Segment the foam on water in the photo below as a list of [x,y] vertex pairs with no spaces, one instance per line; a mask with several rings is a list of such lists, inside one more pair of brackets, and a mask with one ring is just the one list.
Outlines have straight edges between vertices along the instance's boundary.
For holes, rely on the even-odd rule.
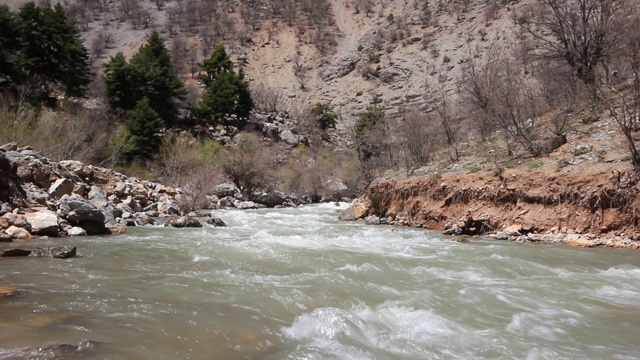
[[[108,344],[100,358],[173,359],[177,358],[264,359],[488,359],[613,358],[631,358],[640,352],[635,336],[640,329],[640,320],[634,320],[640,303],[640,261],[634,252],[593,251],[563,247],[522,246],[478,238],[464,245],[434,232],[385,226],[366,226],[359,222],[338,222],[334,203],[291,209],[238,211],[222,210],[215,212],[229,227],[190,229],[151,227],[132,229],[128,235],[109,238],[98,237],[72,238],[67,241],[77,245],[81,256],[71,261],[37,260],[24,267],[17,261],[0,262],[0,283],[24,288],[23,295],[2,299],[12,310],[0,313],[0,348],[11,349],[50,342],[78,342],[89,334]],[[46,326],[14,325],[21,317]],[[11,350],[0,350],[0,357],[9,356]]]

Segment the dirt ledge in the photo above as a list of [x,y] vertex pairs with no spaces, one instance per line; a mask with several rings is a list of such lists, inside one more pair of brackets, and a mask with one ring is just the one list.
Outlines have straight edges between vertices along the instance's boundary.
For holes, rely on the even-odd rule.
[[365,192],[362,202],[367,206],[364,216],[379,216],[383,223],[433,229],[461,235],[489,235],[500,239],[527,242],[563,244],[582,247],[610,247],[640,249],[640,220],[639,177],[628,164],[601,164],[576,172],[568,172],[543,170],[531,171],[509,169],[498,175],[486,171],[468,174],[450,174],[438,177],[383,181],[375,183]]

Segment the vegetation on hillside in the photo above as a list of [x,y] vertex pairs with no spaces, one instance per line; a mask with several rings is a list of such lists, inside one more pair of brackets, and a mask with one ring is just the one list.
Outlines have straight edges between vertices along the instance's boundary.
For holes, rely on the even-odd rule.
[[[640,155],[635,140],[640,124],[639,5],[637,0],[546,0],[522,4],[515,10],[495,8],[504,2],[473,2],[476,9],[481,5],[487,22],[508,12],[519,30],[515,42],[495,41],[487,53],[468,45],[466,58],[456,60],[461,72],[454,80],[456,92],[445,86],[447,73],[442,82],[426,84],[424,106],[389,106],[374,94],[363,106],[364,112],[347,114],[337,111],[332,101],[298,103],[295,94],[286,97],[268,84],[255,85],[246,79],[241,60],[234,64],[224,44],[228,38],[250,42],[246,34],[266,24],[263,13],[280,22],[272,27],[291,26],[300,38],[307,37],[323,51],[330,51],[325,41],[334,23],[327,1],[255,1],[253,5],[203,1],[157,2],[157,9],[164,9],[171,20],[156,32],[153,18],[139,2],[124,0],[109,2],[80,1],[68,7],[26,4],[16,13],[0,5],[0,88],[4,100],[0,111],[1,141],[15,141],[41,149],[55,158],[77,158],[168,182],[186,189],[188,207],[198,207],[215,184],[230,180],[248,197],[264,191],[282,190],[317,199],[333,194],[352,194],[386,171],[401,169],[408,174],[438,158],[450,164],[460,161],[462,143],[472,141],[489,150],[498,170],[497,156],[541,158],[565,143],[567,133],[576,127],[576,111],[589,111],[594,119],[611,115],[625,136],[633,164],[640,169]],[[371,0],[351,1],[351,11],[367,18],[378,12],[387,29],[376,33],[371,43],[357,48],[370,59],[362,75],[379,84],[394,83],[393,68],[385,62],[385,53],[393,52],[400,39],[407,38],[412,27],[400,16],[385,13],[385,8]],[[79,34],[88,17],[106,19],[113,15],[137,28],[150,28],[146,42],[128,60],[122,51],[113,56],[101,67],[95,61],[93,74],[89,65],[113,42],[108,34],[101,34],[101,44],[91,43],[89,51],[81,42]],[[471,1],[451,1],[436,8],[428,2],[418,10],[420,21],[454,13],[458,22],[472,8]],[[298,91],[308,91],[309,58],[297,51],[290,60]],[[276,118],[290,118],[291,128],[270,133]],[[180,35],[198,33],[204,41],[192,49]],[[430,54],[445,66],[455,62],[446,54]],[[348,138],[337,136],[340,127],[351,130]],[[212,132],[227,134],[224,140],[213,140]],[[301,13],[312,22],[306,27],[297,16]],[[79,99],[91,88],[92,101]],[[270,113],[254,116],[255,110]]]

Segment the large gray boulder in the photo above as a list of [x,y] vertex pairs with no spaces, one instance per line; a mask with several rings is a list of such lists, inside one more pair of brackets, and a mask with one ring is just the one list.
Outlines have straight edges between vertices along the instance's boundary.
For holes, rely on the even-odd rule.
[[272,208],[276,206],[284,204],[286,201],[286,196],[284,193],[277,191],[273,191],[268,193],[264,193],[254,197],[254,201],[258,203],[263,204],[268,207]]
[[31,233],[35,235],[44,236],[50,236],[55,237],[59,236],[61,232],[61,228],[59,223],[57,214],[52,211],[48,210],[42,210],[34,213],[30,213],[24,214],[31,227]]
[[234,184],[230,183],[222,183],[224,184],[217,185],[214,189],[213,191],[214,195],[221,199],[221,198],[230,197],[235,197],[240,192],[239,190]]
[[61,216],[72,222],[78,223],[81,222],[97,222],[104,223],[105,219],[104,214],[94,205],[88,200],[76,195],[71,196],[65,196],[60,200],[59,211]]

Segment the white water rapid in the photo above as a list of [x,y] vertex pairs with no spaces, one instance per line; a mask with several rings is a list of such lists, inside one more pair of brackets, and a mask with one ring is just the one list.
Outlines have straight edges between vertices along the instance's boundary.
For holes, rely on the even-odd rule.
[[[465,244],[429,231],[338,222],[336,205],[325,204],[292,209],[216,212],[229,226],[225,228],[177,229],[163,228],[134,228],[125,236],[52,239],[37,243],[44,247],[59,243],[78,245],[79,258],[67,260],[42,258],[0,259],[0,286],[18,286],[20,293],[0,299],[0,359],[341,359],[637,359],[640,355],[640,255],[637,251],[514,244],[479,238]],[[72,348],[46,346],[51,343],[80,345]]]

